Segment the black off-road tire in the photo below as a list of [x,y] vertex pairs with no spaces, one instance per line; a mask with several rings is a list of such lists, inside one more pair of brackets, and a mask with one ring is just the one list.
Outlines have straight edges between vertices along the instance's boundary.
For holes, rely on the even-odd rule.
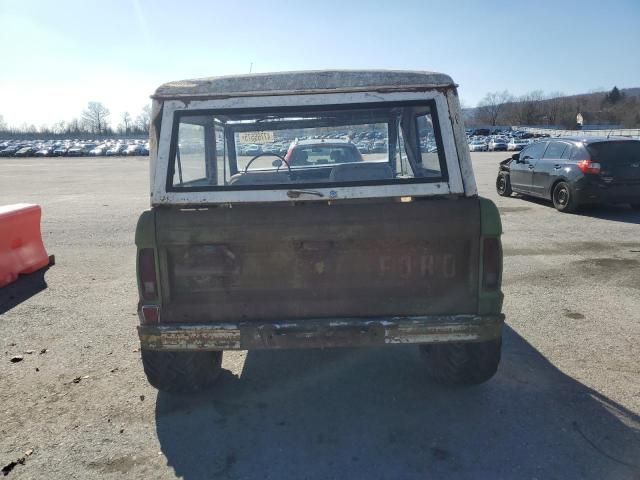
[[501,338],[495,340],[473,343],[449,343],[420,345],[421,354],[426,358],[428,374],[438,383],[454,386],[464,386],[481,384],[493,377],[497,370],[501,357]]
[[500,196],[507,197],[511,196],[512,192],[510,181],[510,177],[508,173],[504,172],[500,172],[497,178],[496,183],[496,188],[497,192]]
[[209,389],[215,382],[221,373],[222,351],[188,352],[174,352],[142,350],[141,353],[144,370],[150,384],[159,390],[174,393],[196,393]]
[[559,211],[565,213],[570,213],[576,211],[579,206],[572,192],[568,183],[561,181],[554,186],[552,193],[552,199],[554,207]]

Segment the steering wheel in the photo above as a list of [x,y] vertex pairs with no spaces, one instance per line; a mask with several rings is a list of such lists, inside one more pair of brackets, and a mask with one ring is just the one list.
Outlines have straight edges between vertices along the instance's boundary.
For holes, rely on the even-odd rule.
[[[257,159],[260,157],[265,156],[270,156],[268,155],[274,156],[280,159],[287,167],[288,171],[288,175],[291,176],[292,174],[291,168],[288,162],[281,156],[275,153],[271,152],[264,152],[255,156],[249,161],[245,167],[244,172],[246,174],[250,165]],[[282,165],[278,166],[276,172],[278,172],[281,166]]]

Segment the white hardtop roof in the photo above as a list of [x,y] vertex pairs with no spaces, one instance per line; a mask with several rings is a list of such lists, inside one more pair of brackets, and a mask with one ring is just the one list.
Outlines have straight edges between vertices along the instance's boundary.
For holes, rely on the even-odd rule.
[[285,95],[311,93],[333,93],[343,91],[405,91],[452,87],[457,86],[447,74],[423,71],[379,70],[320,70],[312,71],[281,72],[212,77],[171,82],[161,85],[152,97],[158,99],[200,99],[242,96]]

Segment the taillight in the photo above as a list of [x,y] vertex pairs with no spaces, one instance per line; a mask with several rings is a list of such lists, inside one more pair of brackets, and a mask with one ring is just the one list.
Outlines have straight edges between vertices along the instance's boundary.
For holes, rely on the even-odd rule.
[[499,239],[491,237],[492,238],[485,238],[483,242],[483,258],[482,284],[484,290],[495,290],[499,287],[501,270],[500,251],[500,246]]
[[142,296],[144,300],[152,300],[156,299],[158,295],[157,282],[155,263],[155,258],[154,249],[148,248],[144,248],[139,251],[138,258],[138,268],[140,279]]
[[599,174],[601,170],[601,164],[597,163],[590,160],[582,160],[577,163],[578,168],[585,174]]
[[144,324],[158,324],[160,316],[160,310],[159,306],[155,305],[144,305],[141,307]]

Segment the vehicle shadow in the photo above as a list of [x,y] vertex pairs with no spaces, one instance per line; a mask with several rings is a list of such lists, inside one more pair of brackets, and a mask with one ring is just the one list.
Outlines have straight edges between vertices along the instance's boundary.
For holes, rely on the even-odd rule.
[[277,351],[249,351],[240,377],[227,373],[212,393],[189,397],[158,393],[156,405],[156,427],[161,449],[176,475],[186,479],[221,478],[323,479],[328,478],[382,479],[445,478],[640,478],[640,417],[560,371],[512,329],[505,328],[503,361],[497,375],[485,385],[467,388],[446,388],[428,381],[416,347],[368,349]]
[[47,284],[45,280],[45,274],[49,267],[47,267],[27,275],[20,275],[16,281],[0,289],[0,316],[20,304],[47,288]]
[[586,206],[579,210],[574,214],[583,216],[626,223],[640,224],[640,210],[635,210],[627,206],[615,205],[594,205],[592,206]]
[[[640,210],[634,210],[627,205],[611,204],[601,204],[596,205],[584,205],[572,214],[582,216],[633,224],[640,224]],[[528,202],[554,209],[553,205],[551,201],[523,195],[517,195],[517,198],[524,200]]]

